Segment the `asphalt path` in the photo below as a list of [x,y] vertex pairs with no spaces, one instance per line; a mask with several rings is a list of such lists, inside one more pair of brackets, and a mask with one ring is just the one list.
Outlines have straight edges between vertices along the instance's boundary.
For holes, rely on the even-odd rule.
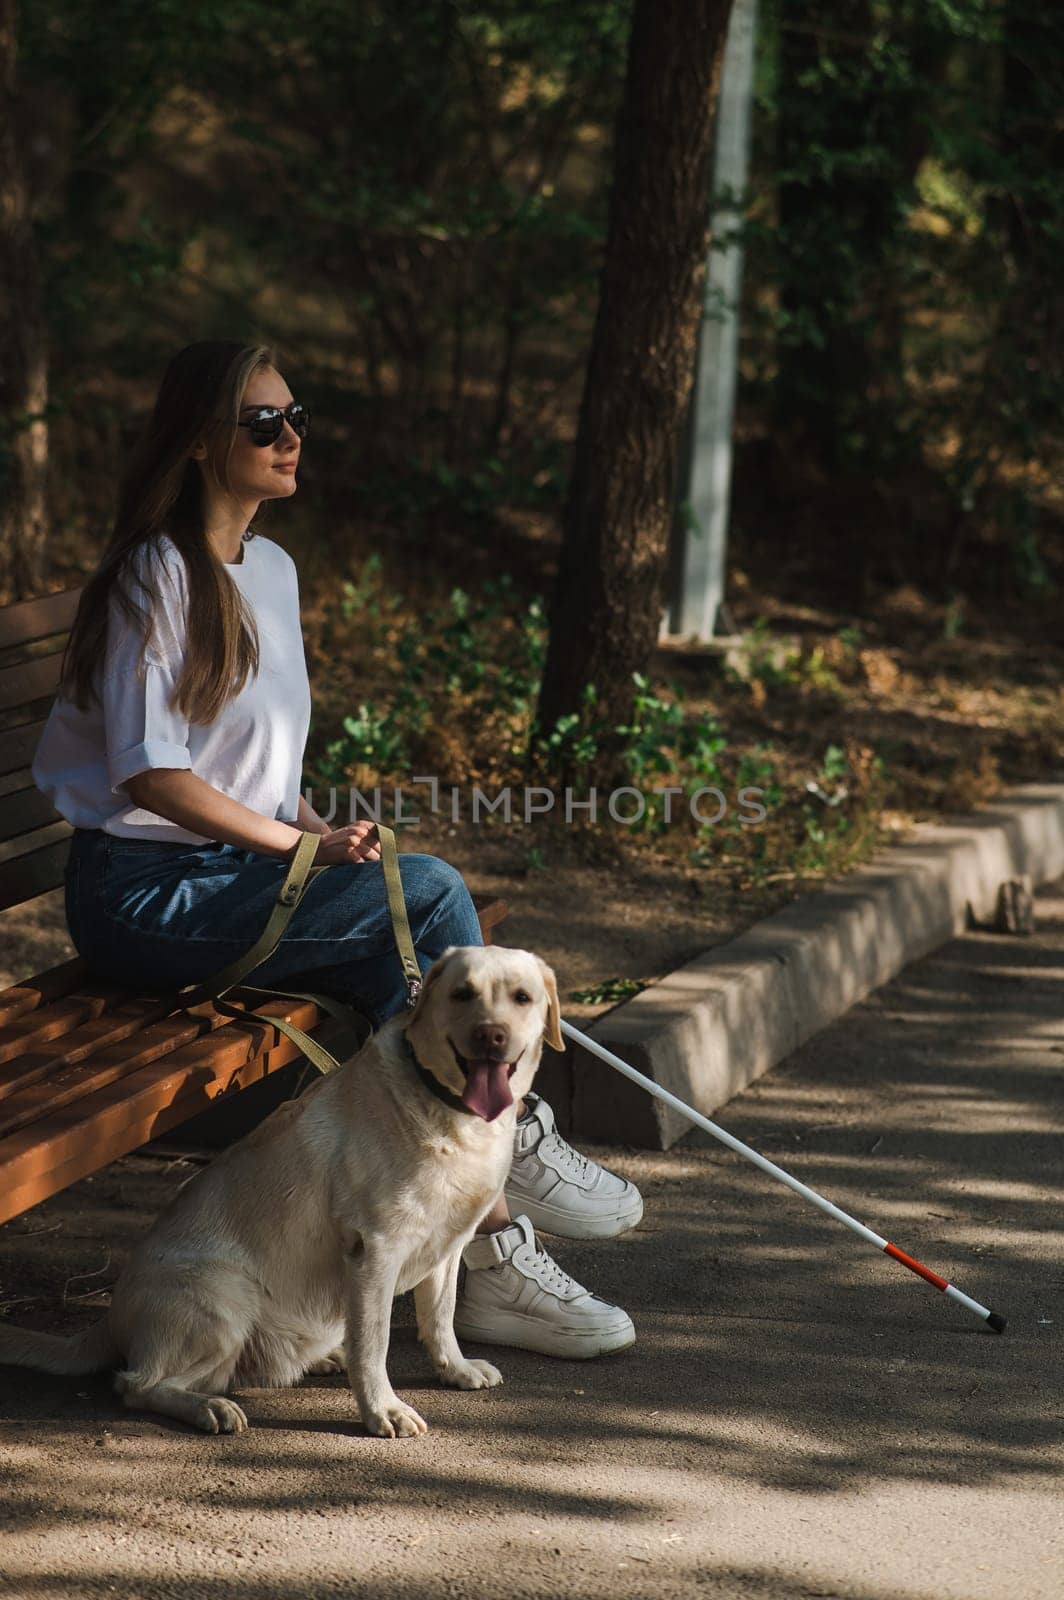
[[[1064,1079],[1064,882],[1040,893],[1033,937],[971,933],[911,967],[718,1113],[725,1126],[1009,1320],[1000,1336],[701,1133],[663,1154],[599,1152],[643,1186],[647,1213],[635,1233],[600,1245],[558,1245],[555,1254],[575,1276],[631,1309],[640,1337],[632,1352],[584,1364],[501,1351],[504,1388],[471,1395],[440,1391],[429,1376],[404,1303],[397,1309],[392,1381],[431,1422],[425,1438],[385,1442],[363,1436],[343,1380],[319,1378],[288,1392],[245,1391],[251,1432],[211,1439],[121,1408],[104,1378],[70,1381],[0,1370],[0,1463],[5,1478],[0,1569],[12,1600],[57,1600],[96,1595],[242,1600],[351,1595],[393,1597],[725,1597],[730,1600],[1059,1600],[1064,1591],[1061,1331],[1064,1327],[1061,1120]],[[144,1219],[106,1174],[30,1214],[25,1233],[0,1229],[0,1275],[8,1291],[15,1267],[32,1276],[36,1230],[59,1225],[89,1267],[110,1247],[112,1269]],[[156,1199],[186,1175],[150,1153],[108,1171],[155,1163]]]

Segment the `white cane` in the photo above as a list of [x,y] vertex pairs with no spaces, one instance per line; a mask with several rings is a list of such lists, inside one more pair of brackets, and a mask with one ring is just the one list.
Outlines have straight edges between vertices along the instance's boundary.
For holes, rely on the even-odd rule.
[[1006,1328],[1006,1319],[965,1294],[916,1260],[720,1127],[597,1042],[563,1020],[561,1024],[561,1032],[602,1060],[730,1149],[757,1166],[854,1232],[980,1318],[989,1329],[999,1334]]

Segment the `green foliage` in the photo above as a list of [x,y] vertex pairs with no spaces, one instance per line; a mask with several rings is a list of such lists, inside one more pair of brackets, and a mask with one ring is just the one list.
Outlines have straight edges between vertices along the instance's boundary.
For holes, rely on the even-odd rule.
[[958,596],[953,596],[946,607],[943,622],[943,637],[948,641],[957,638],[963,630],[965,621],[965,606],[963,598]]
[[432,769],[442,764],[434,741],[440,728],[468,729],[473,746],[479,737],[484,749],[470,748],[471,772],[517,761],[524,748],[544,658],[546,633],[542,604],[537,598],[520,607],[512,579],[507,573],[485,584],[475,597],[456,585],[445,602],[410,616],[399,593],[387,588],[379,555],[370,556],[359,579],[343,583],[328,636],[330,649],[347,656],[352,645],[386,667],[389,687],[385,703],[361,703],[356,716],[342,717],[342,735],[327,740],[313,761],[320,782],[331,784],[407,777],[427,761]]
[[464,526],[495,527],[498,514],[503,507],[524,511],[553,509],[564,492],[564,464],[556,440],[532,440],[519,465],[513,459],[491,454],[468,468],[451,467],[446,461],[411,453],[395,467],[385,461],[365,473],[355,487],[354,502],[373,515],[395,521],[410,529],[429,528],[438,520],[459,522]]
[[562,715],[552,727],[534,741],[534,752],[548,772],[560,770],[567,765],[576,772],[590,767],[598,752],[603,735],[608,731],[608,723],[595,712],[598,696],[595,686],[589,683],[584,686],[581,697],[583,703],[581,712]]
[[[747,794],[743,805],[731,805],[718,823],[702,822],[697,829],[697,842],[688,854],[692,864],[706,867],[737,863],[753,864],[755,878],[759,867],[764,868],[767,847],[763,830],[770,822],[777,823],[784,793],[777,777],[778,754],[770,742],[760,740],[750,749],[740,752],[729,785],[719,780],[712,786],[720,788],[737,803],[744,791],[757,791],[756,804],[764,808],[766,819],[755,825],[750,819],[754,816],[751,797]],[[780,836],[777,829],[772,836],[778,840]]]
[[675,682],[667,685],[664,693],[657,691],[643,674],[635,672],[631,722],[611,726],[595,709],[599,698],[594,685],[584,686],[582,711],[560,717],[554,727],[535,741],[534,750],[545,773],[569,771],[577,778],[590,767],[607,734],[620,737],[619,763],[632,787],[639,789],[645,799],[645,810],[627,825],[630,833],[660,835],[669,825],[667,817],[685,802],[656,795],[652,791],[669,785],[690,793],[702,787],[720,787],[724,781],[719,757],[728,744],[716,720],[686,708],[684,688]]
[[[557,491],[558,467],[542,461],[537,417],[554,402],[558,368],[520,359],[560,336],[580,354],[590,329],[607,197],[603,171],[580,169],[588,129],[609,130],[621,84],[631,0],[495,0],[439,5],[436,0],[291,0],[281,14],[268,0],[108,0],[54,0],[46,7],[21,7],[20,71],[30,94],[48,106],[50,162],[37,211],[54,343],[53,389],[70,406],[100,365],[148,376],[187,338],[240,333],[278,343],[325,424],[314,435],[323,469],[352,479],[373,514],[446,511],[479,519],[501,502],[534,505]],[[122,441],[81,416],[84,450],[95,458],[115,456]],[[329,412],[352,423],[368,474],[349,471],[351,430],[328,426]],[[527,445],[522,471],[511,471],[512,453]]]
[[[804,647],[774,633],[767,618],[757,619],[745,633],[742,642],[725,665],[725,677],[732,682],[757,682],[767,689],[789,688],[802,689],[808,688],[829,695],[842,694],[842,685],[838,671],[829,659],[824,644]],[[846,663],[852,663],[860,638],[858,629],[842,629],[837,636]]]
[[[455,586],[446,603],[424,607],[413,617],[384,579],[381,558],[372,556],[357,580],[343,583],[326,636],[328,655],[344,659],[355,649],[387,670],[388,690],[381,700],[362,699],[353,715],[336,706],[337,735],[315,739],[311,764],[317,781],[328,786],[407,779],[415,771],[433,771],[442,779],[458,778],[448,767],[455,742],[461,747],[466,779],[512,783],[521,777],[545,658],[546,628],[542,602],[536,598],[521,607],[509,574],[487,583],[475,594]],[[646,809],[629,831],[660,836],[688,804],[684,796],[703,788],[727,789],[730,775],[723,764],[728,742],[716,720],[686,706],[683,686],[673,683],[658,691],[643,674],[634,674],[633,720],[612,730],[621,735],[627,780],[646,795]],[[588,684],[580,712],[564,717],[538,742],[537,752],[545,778],[568,766],[578,775],[592,763],[607,727],[597,709],[597,690]],[[756,783],[761,769],[739,760],[739,782]],[[668,785],[684,792],[670,802],[651,791]],[[451,745],[440,747],[439,730],[448,729]]]
[[[718,759],[728,744],[716,720],[686,711],[683,687],[675,683],[668,685],[669,700],[654,691],[643,674],[633,674],[636,688],[632,723],[615,728],[625,740],[623,761],[634,785],[649,792],[655,780],[667,780],[691,793],[699,788],[722,788],[725,779]],[[633,827],[658,834],[667,826],[665,800],[648,797],[646,815]]]
[[638,979],[613,977],[602,981],[586,988],[570,991],[569,997],[572,1001],[584,1004],[618,1003],[632,998],[652,983],[653,979]]
[[[354,714],[344,710],[341,684],[334,722],[326,708],[320,752],[310,764],[315,783],[369,787],[433,771],[442,783],[518,784],[543,665],[545,629],[541,602],[518,605],[513,581],[506,575],[475,592],[456,586],[445,602],[423,607],[415,618],[385,581],[381,559],[375,555],[337,594],[324,643],[331,659],[355,658],[359,678],[368,659],[387,668],[387,692],[379,699],[362,698]],[[604,725],[595,688],[587,686],[580,713],[562,720],[541,743],[539,781],[546,781],[577,757],[575,799],[588,799],[579,788],[579,763],[589,764],[605,731],[621,735],[628,781],[646,800],[645,812],[622,831],[651,849],[668,835],[682,839],[691,864],[750,886],[825,877],[862,858],[874,841],[886,770],[884,755],[826,743],[809,778],[795,784],[792,756],[767,739],[733,750],[716,719],[689,705],[681,684],[658,685],[635,673],[632,718],[612,731]],[[548,869],[546,850],[539,844],[527,847],[523,869],[530,877]],[[814,685],[786,674],[772,681],[775,691],[805,693]],[[590,1002],[627,998],[609,982],[582,993]],[[755,659],[772,643],[767,625],[758,629]],[[855,651],[861,636],[851,628],[839,646]],[[605,824],[608,798],[600,789],[598,826]],[[439,745],[440,729],[447,729],[447,745]],[[446,765],[457,753],[460,770]],[[705,790],[695,813],[691,800]]]
[[[430,534],[442,523],[492,531],[503,509],[554,517],[565,493],[572,420],[592,325],[611,179],[611,133],[622,85],[632,0],[364,0],[291,0],[282,14],[267,0],[56,0],[19,9],[22,113],[52,340],[52,405],[71,425],[53,434],[56,521],[97,528],[152,381],[166,356],[191,337],[244,335],[274,342],[317,412],[313,458],[299,499],[320,513],[327,560],[337,505]],[[760,10],[753,165],[745,209],[737,196],[716,246],[736,232],[746,246],[740,406],[753,434],[777,434],[826,485],[887,503],[892,537],[860,544],[858,560],[957,592],[976,576],[1023,593],[1046,594],[1055,572],[1045,546],[1045,501],[1064,464],[1059,425],[1064,399],[1064,309],[1058,264],[1064,239],[1064,16],[1039,0],[765,0]],[[817,675],[830,691],[829,664],[764,665],[764,673]]]
[[[352,644],[387,663],[390,690],[382,701],[361,701],[356,713],[339,716],[340,734],[324,741],[313,765],[316,780],[332,786],[369,786],[432,771],[443,781],[519,783],[547,641],[541,602],[519,609],[509,580],[490,584],[476,594],[455,586],[445,604],[427,606],[413,619],[383,581],[381,561],[374,556],[358,580],[342,586],[326,636],[328,654],[342,658]],[[860,775],[847,749],[830,743],[802,791],[782,778],[782,754],[769,740],[732,750],[717,720],[687,705],[682,685],[657,686],[635,673],[632,718],[612,731],[603,723],[594,686],[587,686],[580,713],[563,718],[539,745],[540,779],[589,765],[606,730],[620,735],[628,780],[646,806],[623,832],[653,842],[677,830],[691,837],[690,861],[709,870],[731,872],[752,886],[782,877],[820,877],[859,857],[873,836],[884,765],[876,757]],[[770,681],[803,694],[820,679],[793,665]],[[540,846],[529,846],[525,866],[530,875],[547,868]],[[756,629],[754,664],[771,651],[767,626]],[[599,792],[598,823],[606,822],[606,796]],[[461,774],[445,764],[461,749]],[[437,744],[442,727],[451,735],[447,747]]]
[[[1058,265],[1064,233],[1064,174],[1058,107],[1064,99],[1064,15],[1037,0],[866,0],[842,14],[832,0],[768,0],[761,13],[752,212],[746,228],[748,393],[798,445],[804,465],[889,503],[906,481],[936,484],[915,511],[902,501],[886,567],[876,547],[858,552],[857,563],[950,588],[979,576],[1021,593],[1045,592],[1053,580],[1042,549],[1046,485],[1063,465],[1058,421],[1064,404],[1064,303]],[[966,572],[965,553],[991,535],[1002,559]]]
[[855,849],[860,849],[860,835],[867,830],[870,818],[874,816],[885,768],[882,757],[873,757],[870,770],[871,785],[855,813],[845,805],[850,798],[850,765],[845,751],[840,746],[828,745],[816,777],[805,785],[810,798],[802,803],[802,840],[793,853],[793,867],[797,875],[824,876],[835,870],[842,870]]
[[784,755],[767,740],[742,753],[733,781],[736,795],[749,788],[760,791],[756,801],[767,813],[763,821],[752,820],[750,812],[729,812],[719,823],[703,827],[689,857],[692,863],[717,873],[729,868],[743,886],[755,887],[783,880],[799,885],[804,879],[817,880],[844,872],[864,857],[879,840],[879,817],[888,770],[883,754],[865,750],[858,758],[837,744],[826,745],[816,772],[799,791],[780,782],[779,771]]

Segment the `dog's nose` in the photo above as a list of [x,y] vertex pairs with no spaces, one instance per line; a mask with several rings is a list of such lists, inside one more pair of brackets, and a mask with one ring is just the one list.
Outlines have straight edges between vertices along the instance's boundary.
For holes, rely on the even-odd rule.
[[509,1030],[503,1025],[496,1023],[479,1023],[472,1029],[472,1036],[475,1047],[479,1050],[501,1056],[505,1051],[509,1041]]

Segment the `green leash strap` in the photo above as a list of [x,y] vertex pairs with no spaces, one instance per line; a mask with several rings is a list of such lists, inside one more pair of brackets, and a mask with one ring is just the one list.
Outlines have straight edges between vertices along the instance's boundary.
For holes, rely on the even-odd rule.
[[[295,849],[290,867],[264,930],[253,946],[212,978],[178,992],[174,1009],[186,1009],[208,1001],[224,1014],[240,1020],[260,1022],[285,1034],[323,1075],[335,1070],[339,1064],[329,1051],[290,1021],[235,1006],[221,998],[245,976],[264,963],[279,945],[289,921],[310,883],[331,864],[313,866],[319,835],[306,832]],[[394,831],[378,823],[387,896],[395,939],[408,990],[408,1006],[413,1006],[421,987],[421,975],[414,951],[402,889]],[[329,996],[308,992],[243,986],[252,994],[309,1001],[344,1026],[362,1034],[365,1020],[360,1013]]]
[[177,1004],[183,1008],[193,1006],[224,994],[271,955],[279,943],[293,911],[300,901],[307,885],[325,868],[312,866],[317,846],[317,835],[305,833],[296,848],[289,869],[263,932],[252,947],[209,979],[179,992]]
[[[220,998],[215,998],[213,1004],[217,1010],[238,1020],[260,1022],[284,1033],[324,1076],[340,1065],[334,1056],[321,1044],[286,1018],[277,1017],[235,1006]],[[357,1013],[349,1011],[327,997],[310,993],[295,995],[285,991],[252,989],[248,992],[260,994],[265,998],[291,998],[311,1001],[338,1019],[356,1026]]]
[[377,830],[381,841],[381,854],[390,913],[396,945],[408,989],[407,1006],[413,1007],[419,995],[422,981],[420,968],[416,958],[406,911],[394,833],[391,829],[378,824]]

